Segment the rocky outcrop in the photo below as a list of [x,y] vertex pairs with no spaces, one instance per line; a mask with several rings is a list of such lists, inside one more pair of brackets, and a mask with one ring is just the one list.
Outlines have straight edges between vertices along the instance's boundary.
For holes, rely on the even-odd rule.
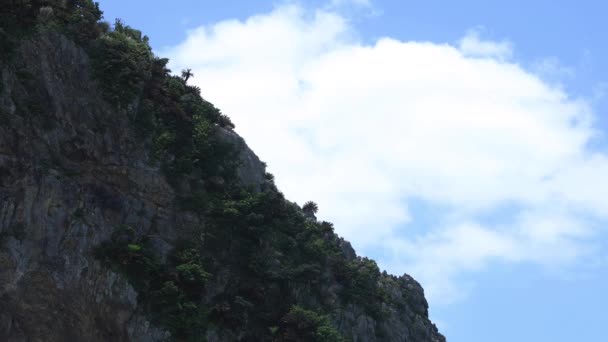
[[85,53],[73,43],[59,34],[43,34],[22,43],[14,66],[2,70],[1,110],[3,118],[0,128],[0,232],[2,239],[0,254],[0,340],[21,341],[37,340],[56,341],[160,340],[164,332],[150,326],[137,310],[137,294],[124,278],[100,265],[93,256],[93,248],[108,238],[116,225],[129,224],[154,233],[160,244],[169,244],[176,233],[170,227],[190,223],[192,218],[175,214],[173,210],[173,191],[157,168],[147,164],[147,152],[134,139],[126,118],[110,108],[99,96],[94,82],[89,79],[88,59]]
[[[1,65],[0,104],[0,341],[161,341],[171,337],[168,332],[148,321],[138,301],[138,294],[125,278],[100,263],[94,256],[94,248],[110,238],[114,228],[123,225],[134,227],[137,234],[147,235],[159,256],[165,256],[183,233],[205,224],[205,217],[179,209],[176,205],[176,190],[166,180],[158,165],[152,161],[149,149],[137,139],[126,115],[104,101],[91,75],[88,56],[81,48],[59,33],[46,32],[34,35],[22,41],[15,51],[17,56],[11,64]],[[407,275],[399,278],[386,275],[378,281],[395,305],[387,306],[385,320],[374,319],[353,303],[336,310],[331,318],[342,334],[353,341],[392,341],[433,342],[446,341],[428,319],[427,305],[420,285]],[[241,162],[237,172],[242,183],[258,189],[265,181],[265,166],[246,145],[243,139],[230,130],[219,129],[221,138],[237,146]],[[238,332],[227,333],[210,329],[206,334],[208,341],[232,341],[238,338]],[[327,300],[336,303],[338,285],[331,284],[321,289]],[[221,293],[226,281],[219,274],[211,283],[209,294]],[[342,240],[340,247],[349,260],[358,258],[349,243]],[[310,289],[302,288],[293,291],[305,293]]]
[[246,186],[253,186],[258,192],[260,189],[260,185],[266,181],[265,176],[265,165],[257,156],[246,144],[243,138],[236,134],[234,131],[218,127],[218,132],[221,139],[225,142],[227,142],[236,147],[238,151],[238,155],[240,162],[240,166],[237,170],[237,175],[242,184]]

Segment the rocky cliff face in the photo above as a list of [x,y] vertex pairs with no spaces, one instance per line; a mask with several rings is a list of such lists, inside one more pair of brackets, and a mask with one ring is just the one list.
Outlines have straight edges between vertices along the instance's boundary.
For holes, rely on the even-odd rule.
[[[334,263],[322,262],[303,279],[296,276],[261,277],[230,264],[231,253],[214,260],[210,243],[221,244],[223,240],[211,240],[199,230],[215,223],[206,212],[183,208],[178,199],[194,194],[188,183],[170,181],[147,143],[139,138],[128,115],[104,98],[99,84],[92,75],[89,53],[64,34],[48,29],[35,31],[13,47],[11,61],[0,66],[0,341],[162,341],[166,340],[249,341],[323,341],[318,329],[314,335],[297,335],[299,330],[288,325],[296,316],[261,308],[278,291],[286,296],[285,301],[327,314],[333,326],[346,340],[432,342],[446,341],[428,319],[427,305],[420,285],[408,275],[398,277],[378,273],[370,287],[383,293],[373,311],[345,294],[349,284]],[[136,236],[145,236],[145,246],[159,263],[170,259],[173,252],[185,240],[191,241],[209,263],[204,290],[188,300],[202,309],[206,323],[184,338],[178,332],[182,328],[159,316],[154,300],[152,279],[141,285],[120,265],[113,267],[95,253],[101,244],[116,238],[116,228],[130,226]],[[239,162],[237,170],[238,183],[260,193],[272,187],[261,162],[238,135],[228,129],[214,127],[217,136],[235,146]],[[320,242],[335,247],[335,259],[346,265],[362,263],[348,243],[325,231]],[[258,241],[253,236],[253,255],[275,249],[273,240]],[[275,266],[264,266],[280,273],[286,266],[285,252],[276,252]],[[129,259],[122,260],[122,266],[138,255],[139,245],[130,243]],[[167,273],[169,278],[187,283],[173,267]],[[234,284],[255,283],[260,285],[248,292]],[[203,181],[221,187],[224,180],[220,177]],[[299,241],[301,233],[294,231],[289,239]],[[236,314],[238,303],[245,307]]]

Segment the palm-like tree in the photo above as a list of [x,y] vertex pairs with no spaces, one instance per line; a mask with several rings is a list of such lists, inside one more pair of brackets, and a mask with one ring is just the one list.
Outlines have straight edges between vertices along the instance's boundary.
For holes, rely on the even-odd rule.
[[303,205],[302,209],[306,215],[313,215],[318,212],[318,205],[314,202],[312,201],[308,201]]
[[182,69],[181,75],[185,82],[186,82],[190,79],[189,78],[193,77],[193,74],[191,69],[184,69],[183,71]]

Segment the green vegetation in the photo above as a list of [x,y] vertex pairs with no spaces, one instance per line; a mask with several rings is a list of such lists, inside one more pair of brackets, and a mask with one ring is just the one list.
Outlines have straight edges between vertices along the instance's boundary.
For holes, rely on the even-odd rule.
[[181,76],[182,74],[182,80],[183,78],[185,83],[186,82],[190,79],[189,78],[193,77],[193,74],[191,69],[184,69],[186,70],[182,70]]
[[54,29],[66,35],[80,45],[86,46],[100,36],[107,28],[107,24],[100,22],[103,13],[99,8],[99,4],[90,0],[48,0],[44,1],[34,0],[12,0],[0,2],[0,57],[5,59],[10,56],[12,50],[22,38],[26,37],[37,29],[43,28]]
[[90,54],[95,78],[99,81],[100,86],[106,99],[112,103],[124,106],[130,105],[140,93],[144,82],[150,77],[150,71],[153,55],[146,36],[142,36],[141,32],[123,24],[117,19],[113,30],[102,35],[91,43]]
[[332,325],[328,317],[309,310],[306,310],[298,306],[293,306],[289,312],[285,316],[282,321],[282,326],[280,332],[284,341],[306,341],[329,342],[340,342],[345,341],[343,338]]
[[[159,262],[150,246],[146,236],[137,236],[135,228],[118,227],[110,241],[103,244],[98,251],[98,257],[119,272],[123,273],[136,288],[152,319],[183,338],[192,338],[210,325],[231,331],[242,330],[250,332],[250,339],[266,340],[287,334],[299,333],[306,341],[340,341],[328,318],[336,304],[324,303],[320,288],[334,282],[344,285],[339,294],[342,303],[358,303],[373,316],[379,315],[381,303],[369,299],[382,298],[377,283],[380,274],[374,262],[367,259],[346,260],[340,249],[331,223],[307,221],[298,207],[285,200],[282,194],[272,187],[258,193],[235,186],[229,191],[212,193],[204,206],[197,209],[208,218],[205,226],[192,233],[192,242],[179,244],[163,264]],[[203,305],[200,301],[208,291],[207,286],[216,276],[226,280],[224,291]],[[292,291],[294,287],[308,288],[303,294],[309,301],[300,302]],[[309,323],[302,325],[294,323],[301,319]],[[280,327],[273,334],[271,327]],[[313,312],[324,318],[314,318]],[[334,274],[336,278],[327,275]]]
[[[177,249],[166,264],[157,264],[143,237],[122,244],[105,246],[100,255],[112,256],[105,260],[129,278],[146,304],[151,319],[169,329],[175,337],[193,340],[207,327],[212,326],[229,331],[247,331],[251,340],[269,340],[285,330],[296,331],[290,324],[299,319],[306,320],[308,328],[301,332],[307,341],[339,341],[337,332],[333,329],[327,316],[313,316],[313,312],[331,314],[334,307],[322,301],[320,287],[334,281],[342,283],[345,289],[339,293],[341,300],[362,303],[373,316],[379,312],[379,303],[371,303],[364,295],[365,291],[376,292],[379,270],[367,260],[347,261],[340,249],[331,224],[307,221],[300,207],[287,201],[274,185],[271,174],[266,175],[267,182],[261,193],[239,186],[236,174],[238,160],[235,148],[220,139],[217,126],[230,129],[234,126],[227,117],[199,95],[201,90],[186,83],[193,75],[188,69],[179,77],[170,75],[166,59],[153,58],[141,33],[121,24],[102,39],[103,47],[95,46],[94,68],[100,68],[98,74],[126,68],[121,74],[137,75],[122,83],[118,76],[98,79],[109,88],[105,96],[129,113],[139,136],[150,143],[156,159],[160,161],[168,180],[176,186],[187,181],[190,191],[178,199],[181,209],[198,213],[206,218],[205,226],[193,232],[190,241],[201,241],[182,250]],[[209,281],[220,276],[228,279],[223,292],[202,303]],[[306,286],[309,303],[302,308],[293,309],[293,305],[302,305],[293,293],[293,287]],[[313,201],[305,205],[305,210],[315,213],[319,208]],[[340,274],[340,279],[333,279],[326,274]],[[281,327],[275,332],[267,327]]]
[[[68,36],[88,52],[91,63],[91,73],[98,85],[102,97],[118,112],[128,117],[136,134],[152,153],[151,163],[160,165],[168,181],[176,188],[178,207],[204,218],[204,225],[195,228],[173,227],[184,241],[176,243],[167,256],[161,255],[142,227],[120,226],[95,251],[97,258],[117,272],[123,274],[138,292],[138,300],[150,320],[170,331],[177,341],[202,341],[208,328],[244,332],[243,340],[266,341],[342,341],[340,336],[329,319],[338,307],[351,303],[359,304],[370,316],[379,317],[384,294],[379,286],[380,273],[376,264],[370,259],[348,260],[330,223],[307,219],[319,209],[315,202],[307,202],[302,209],[285,199],[275,186],[272,174],[266,174],[261,191],[254,191],[239,184],[236,174],[239,162],[236,148],[223,138],[222,131],[235,128],[229,118],[201,96],[200,89],[187,83],[193,76],[188,68],[177,77],[167,68],[168,60],[154,56],[145,35],[117,20],[113,29],[101,21],[99,6],[90,0],[52,1],[41,2],[22,0],[4,6],[0,14],[0,48],[17,44],[6,32],[19,32],[24,35],[40,26]],[[323,292],[335,284],[335,300],[329,300]],[[82,219],[84,212],[78,208],[72,215]]]
[[96,250],[97,257],[116,271],[126,275],[129,281],[136,289],[139,295],[138,299],[145,307],[149,318],[154,322],[168,329],[175,338],[191,340],[205,329],[207,311],[199,303],[204,292],[204,284],[211,275],[205,271],[201,265],[201,257],[196,249],[183,246],[174,250],[165,262],[161,262],[155,255],[148,238],[144,236],[138,236],[133,228],[128,226],[122,226],[115,229],[110,240],[103,243]]
[[304,213],[312,215],[316,214],[318,211],[318,206],[315,202],[311,201],[307,201],[303,206],[302,209],[304,212]]

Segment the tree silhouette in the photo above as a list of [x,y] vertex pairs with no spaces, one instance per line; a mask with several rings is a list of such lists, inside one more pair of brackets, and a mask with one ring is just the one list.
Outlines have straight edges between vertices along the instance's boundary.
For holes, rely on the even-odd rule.
[[189,78],[193,77],[193,74],[191,69],[184,69],[183,71],[182,69],[181,75],[185,82],[186,82],[190,79]]
[[308,201],[303,205],[302,209],[306,215],[313,215],[318,212],[318,205],[314,202],[312,201]]

